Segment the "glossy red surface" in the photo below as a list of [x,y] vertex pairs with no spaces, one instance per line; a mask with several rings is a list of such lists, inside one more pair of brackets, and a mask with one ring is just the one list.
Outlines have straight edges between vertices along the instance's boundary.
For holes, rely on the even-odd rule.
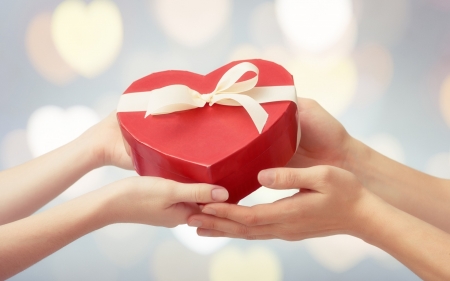
[[[163,115],[144,117],[145,112],[127,112],[118,113],[118,120],[124,137],[129,146],[136,171],[141,175],[158,176],[182,182],[202,182],[221,185],[228,189],[230,196],[228,202],[235,203],[258,188],[257,174],[262,169],[285,165],[295,152],[297,124],[296,118],[297,110],[296,105],[288,101],[261,104],[270,115],[262,133],[258,133],[247,112],[241,107],[217,105]],[[167,71],[155,73],[136,81],[126,90],[124,94],[151,90],[174,84],[183,84],[203,94],[213,91],[221,76],[230,68],[240,62],[233,62],[216,70],[205,76],[183,71]],[[274,63],[261,60],[248,60],[259,68],[260,72],[257,86],[270,86],[293,85],[292,76],[282,67]],[[248,73],[240,80],[245,80],[255,74]]]

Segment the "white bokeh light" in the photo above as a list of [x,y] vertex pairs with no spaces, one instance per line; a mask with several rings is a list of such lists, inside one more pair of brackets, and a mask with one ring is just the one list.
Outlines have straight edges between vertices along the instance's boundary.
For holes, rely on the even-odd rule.
[[219,237],[221,238],[206,237],[202,237],[197,235],[195,227],[190,227],[185,224],[171,229],[172,232],[177,240],[186,247],[191,250],[198,254],[207,255],[212,253],[218,250],[227,244],[230,240],[229,238]]
[[262,186],[239,202],[239,205],[252,206],[258,204],[263,204],[270,203],[274,202],[283,198],[289,197],[295,194],[300,190],[296,189],[292,189],[280,190],[272,189]]
[[205,44],[216,36],[226,25],[229,19],[231,12],[231,1],[227,0],[217,0],[213,1],[207,0],[154,0],[151,7],[158,22],[168,37],[180,44],[187,47],[196,48]]
[[79,136],[89,128],[98,122],[99,122],[99,118],[95,111],[85,106],[75,106],[71,107],[66,110],[56,106],[44,106],[33,112],[29,118],[27,126],[27,136],[28,144],[33,155],[35,157],[42,155],[70,142]]
[[276,0],[276,14],[282,30],[288,39],[298,47],[313,52],[322,52],[336,43],[345,32],[352,20],[353,14],[351,0]]
[[372,257],[384,261],[394,262],[394,260],[385,252],[376,247],[369,244],[358,238],[347,235],[336,235],[325,237],[308,239],[303,242],[305,244],[306,248],[313,258],[324,267],[334,272],[340,273],[349,270],[366,258]]
[[106,168],[102,167],[91,171],[85,175],[76,182],[71,186],[60,194],[58,198],[62,199],[64,201],[70,200],[92,191],[96,190],[102,186],[105,180],[105,172]]
[[380,133],[369,138],[363,141],[369,146],[373,149],[382,154],[398,162],[403,163],[405,162],[405,155],[403,147],[401,143],[397,138],[390,134],[386,133]]

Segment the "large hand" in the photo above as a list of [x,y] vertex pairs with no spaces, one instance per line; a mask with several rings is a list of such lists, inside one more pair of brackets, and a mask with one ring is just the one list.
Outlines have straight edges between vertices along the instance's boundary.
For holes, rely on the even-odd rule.
[[131,177],[113,183],[103,188],[100,191],[106,199],[104,216],[107,224],[121,222],[146,224],[158,226],[173,227],[178,225],[187,223],[187,218],[192,215],[201,211],[197,203],[222,202],[228,200],[228,191],[223,187],[206,184],[184,184],[173,181],[160,178],[150,177]]
[[93,149],[92,154],[93,152],[94,161],[99,164],[96,166],[112,165],[126,169],[133,169],[133,165],[130,157],[126,152],[116,115],[116,112],[112,112],[110,115],[84,133],[81,138],[86,140]]
[[302,98],[298,98],[298,106],[302,137],[297,152],[286,166],[299,168],[315,166],[316,165],[330,165],[343,167],[344,163],[353,140],[342,125],[332,116],[326,111],[314,100]]
[[270,204],[264,204],[248,207],[222,203],[207,204],[202,210],[203,214],[196,214],[188,219],[188,225],[198,227],[198,234],[202,236],[220,236],[249,239],[267,239],[278,238],[291,241],[314,237],[331,235],[340,233],[355,234],[359,232],[364,225],[364,218],[369,214],[374,202],[378,202],[372,194],[365,189],[351,173],[335,167],[327,166],[317,166],[309,168],[277,168],[264,171],[259,174],[259,180],[262,185],[275,189],[299,189],[298,193],[290,197],[282,199]]

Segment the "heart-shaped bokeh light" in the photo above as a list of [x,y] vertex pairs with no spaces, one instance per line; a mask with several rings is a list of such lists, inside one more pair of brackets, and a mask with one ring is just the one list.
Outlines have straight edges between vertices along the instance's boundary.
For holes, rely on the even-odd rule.
[[62,58],[75,70],[81,75],[91,78],[97,76],[105,70],[112,64],[119,52],[122,44],[123,34],[122,18],[119,10],[115,4],[108,0],[95,0],[87,4],[83,1],[79,0],[67,0],[58,5],[53,14],[52,21],[52,34],[55,45]]

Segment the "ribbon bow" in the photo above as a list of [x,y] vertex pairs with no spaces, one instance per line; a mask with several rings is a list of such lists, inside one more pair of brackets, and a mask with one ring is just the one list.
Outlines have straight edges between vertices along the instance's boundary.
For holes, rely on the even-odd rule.
[[[185,85],[172,85],[151,91],[126,94],[121,96],[117,112],[146,111],[145,117],[152,115],[166,114],[195,108],[204,107],[207,103],[211,106],[216,103],[229,106],[243,106],[249,114],[259,133],[261,133],[268,119],[268,114],[260,104],[261,103],[286,100],[297,102],[295,90],[295,86],[281,86],[255,87],[258,80],[259,70],[254,64],[247,62],[242,62],[229,69],[220,79],[215,89],[211,93],[205,94],[201,94]],[[256,73],[256,76],[245,81],[237,82],[248,71]]]

